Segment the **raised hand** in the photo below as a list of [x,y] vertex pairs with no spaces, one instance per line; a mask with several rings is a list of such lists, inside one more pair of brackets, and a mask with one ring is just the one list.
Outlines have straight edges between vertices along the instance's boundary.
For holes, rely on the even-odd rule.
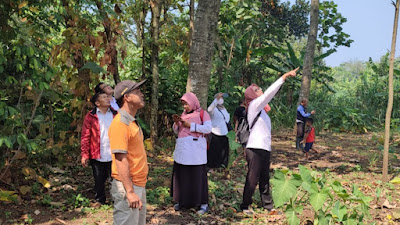
[[286,73],[282,76],[283,80],[284,80],[288,77],[292,77],[296,76],[296,73],[299,68],[298,66],[297,68]]

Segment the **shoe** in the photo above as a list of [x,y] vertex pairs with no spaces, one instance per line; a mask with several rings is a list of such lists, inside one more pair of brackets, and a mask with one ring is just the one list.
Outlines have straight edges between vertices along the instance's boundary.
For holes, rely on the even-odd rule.
[[253,211],[249,209],[243,209],[243,214],[248,215],[249,216],[254,214],[254,211]]
[[180,211],[182,207],[178,204],[175,204],[174,207],[175,212],[176,211]]
[[102,203],[98,202],[97,202],[90,204],[90,207],[93,208],[100,208],[102,205]]
[[202,204],[200,207],[200,208],[197,212],[198,215],[202,215],[206,213],[208,210],[208,204]]

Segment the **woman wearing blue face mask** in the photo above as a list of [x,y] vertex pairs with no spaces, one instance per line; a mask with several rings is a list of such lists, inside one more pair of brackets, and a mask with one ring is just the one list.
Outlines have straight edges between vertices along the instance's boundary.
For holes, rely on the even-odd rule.
[[223,93],[219,93],[215,95],[215,98],[208,108],[208,111],[211,117],[212,126],[212,130],[209,144],[209,148],[207,152],[207,167],[212,168],[227,167],[229,159],[229,142],[227,136],[228,132],[233,128],[229,125],[230,116],[223,104],[224,104],[224,98],[228,95]]

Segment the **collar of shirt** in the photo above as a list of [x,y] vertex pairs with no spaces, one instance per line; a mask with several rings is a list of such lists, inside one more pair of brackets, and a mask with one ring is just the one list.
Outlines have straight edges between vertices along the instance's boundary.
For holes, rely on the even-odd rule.
[[122,122],[129,126],[130,123],[136,120],[134,117],[124,110],[120,109],[118,111],[121,116],[121,122]]
[[[104,114],[98,107],[96,107],[96,113],[100,113]],[[108,108],[106,113],[104,113],[107,114],[109,112],[111,112],[111,110],[112,109]]]

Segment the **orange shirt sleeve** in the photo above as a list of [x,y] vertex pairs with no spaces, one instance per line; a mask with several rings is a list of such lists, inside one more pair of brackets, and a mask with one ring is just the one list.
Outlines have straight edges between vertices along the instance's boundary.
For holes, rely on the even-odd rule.
[[110,125],[109,132],[109,136],[111,153],[127,153],[128,149],[129,131],[129,127],[121,122],[116,122],[118,123],[113,123]]

